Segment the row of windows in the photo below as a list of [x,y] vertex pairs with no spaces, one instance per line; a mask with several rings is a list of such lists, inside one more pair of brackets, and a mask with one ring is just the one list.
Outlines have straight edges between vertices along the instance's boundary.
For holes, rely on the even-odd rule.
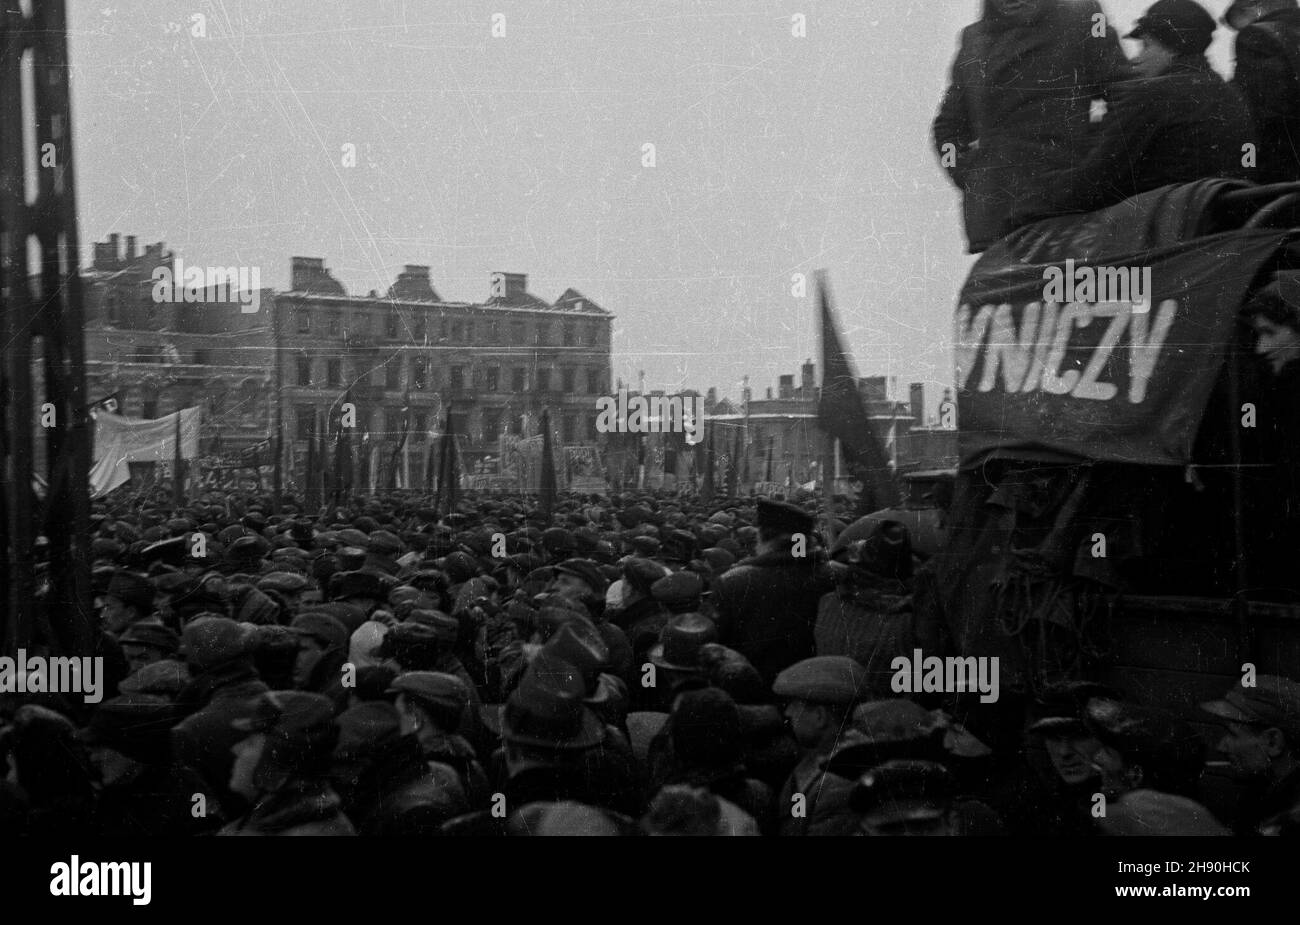
[[[358,407],[355,434],[369,433],[382,439],[398,440],[406,425],[406,415],[401,409],[385,409],[380,417],[371,414],[371,410]],[[482,438],[491,444],[503,431],[518,436],[522,435],[523,419],[522,415],[511,415],[507,418],[503,409],[489,408],[482,410]],[[564,413],[556,416],[562,442],[571,443],[583,439],[594,441],[597,437],[596,416]],[[434,422],[426,410],[413,410],[411,414],[407,442],[422,443],[427,440],[431,424],[436,423],[441,429],[442,421]],[[295,407],[296,435],[299,440],[306,440],[312,437],[319,413],[313,406],[299,405]],[[468,416],[462,413],[453,413],[451,424],[457,434],[466,434],[469,427]],[[337,426],[339,411],[337,407],[331,410],[330,434]],[[375,424],[382,423],[383,429],[378,433],[372,431],[372,417]]]
[[[560,392],[568,394],[602,394],[606,389],[604,371],[597,369],[580,370],[570,367],[560,368],[558,380],[553,380],[551,369],[537,369],[532,387],[536,391],[550,392],[557,381]],[[508,370],[508,379],[503,378],[503,369],[496,366],[474,368],[474,388],[489,392],[499,392],[507,385],[511,392],[522,393],[528,390],[527,370],[519,366]],[[416,357],[411,359],[409,387],[415,390],[430,390],[436,388],[440,367],[425,358]],[[401,360],[391,359],[371,373],[371,383],[378,386],[381,379],[385,390],[401,389]],[[309,386],[317,383],[313,375],[313,366],[311,357],[299,356],[296,360],[296,385]],[[446,388],[453,391],[465,390],[467,381],[466,366],[452,365],[447,368]],[[326,359],[324,385],[341,387],[343,373],[341,359]],[[357,380],[365,374],[358,371]]]
[[[441,319],[436,322],[436,337],[441,341],[458,344],[477,344],[481,336],[484,345],[501,345],[503,336],[508,336],[510,345],[528,345],[526,323],[522,321],[503,323],[495,320],[483,321]],[[572,323],[554,324],[548,320],[534,324],[534,344],[553,346],[552,337],[558,327],[559,345],[570,347],[600,345],[601,327],[599,323],[583,326]],[[431,336],[429,318],[415,317],[405,323],[397,314],[390,313],[383,318],[383,337],[423,342]],[[316,331],[332,337],[342,335],[343,315],[337,312],[326,314],[316,321]],[[371,315],[358,314],[351,317],[349,334],[359,337],[370,337]],[[300,308],[295,314],[297,334],[310,334],[313,330],[313,313]]]

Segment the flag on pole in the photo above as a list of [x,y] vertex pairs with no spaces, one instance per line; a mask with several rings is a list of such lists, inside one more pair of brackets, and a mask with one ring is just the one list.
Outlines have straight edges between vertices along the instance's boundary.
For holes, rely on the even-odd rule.
[[173,507],[178,510],[184,506],[185,502],[184,480],[185,464],[182,447],[181,416],[179,410],[175,415],[174,440],[172,476],[173,480]]
[[714,439],[714,430],[710,427],[705,454],[704,479],[700,492],[700,499],[706,503],[713,501],[715,493],[715,464],[716,466]]
[[863,510],[875,511],[893,504],[897,497],[893,473],[882,441],[876,434],[860,391],[851,358],[843,347],[834,318],[824,271],[817,274],[818,283],[822,350],[822,385],[818,409],[818,419],[821,430],[839,440],[853,477],[862,483],[861,505]]
[[544,409],[541,416],[542,438],[541,478],[540,483],[540,502],[539,506],[542,512],[548,515],[552,512],[557,498],[556,473],[554,464],[552,442],[550,428],[549,409]]

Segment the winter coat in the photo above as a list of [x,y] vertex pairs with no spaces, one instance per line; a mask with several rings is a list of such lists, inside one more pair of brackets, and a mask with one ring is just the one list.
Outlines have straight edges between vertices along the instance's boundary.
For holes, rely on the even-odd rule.
[[770,685],[780,670],[813,655],[813,631],[819,600],[832,587],[826,571],[813,557],[795,558],[788,549],[760,554],[742,561],[718,578],[713,589],[720,642],[744,655]]
[[817,656],[840,655],[852,658],[867,669],[869,690],[882,696],[891,696],[892,660],[899,655],[911,657],[915,647],[910,596],[899,582],[891,582],[873,587],[844,585],[823,596],[820,602],[814,633]]
[[1113,102],[1093,148],[1078,165],[1052,176],[1052,210],[1090,212],[1162,186],[1211,178],[1250,179],[1250,171],[1243,166],[1244,146],[1255,142],[1249,111],[1240,93],[1212,70],[1202,54],[1178,57],[1170,70],[1160,76],[1129,81],[1112,87]]
[[1042,9],[1027,23],[1011,23],[986,2],[984,16],[963,31],[948,89],[933,124],[933,142],[942,164],[964,194],[964,217],[970,252],[977,253],[1044,212],[1052,173],[1072,166],[1084,157],[1093,128],[1090,117],[1092,101],[1104,97],[1110,84],[1126,75],[1126,63],[1114,28],[1096,23],[1102,9],[1095,0],[1043,0]]
[[1236,62],[1233,83],[1247,102],[1258,138],[1257,168],[1248,173],[1249,178],[1260,184],[1300,181],[1300,9],[1283,9],[1268,14],[1238,33],[1235,45]]
[[325,780],[296,780],[258,800],[250,812],[222,829],[218,834],[226,836],[352,836],[357,833],[341,807],[341,800]]
[[223,800],[234,802],[228,789],[234,758],[231,748],[247,734],[233,729],[232,722],[250,717],[256,697],[268,690],[248,661],[239,660],[202,672],[182,690],[177,702],[180,707],[198,708],[172,729],[172,749],[178,761],[195,769]]

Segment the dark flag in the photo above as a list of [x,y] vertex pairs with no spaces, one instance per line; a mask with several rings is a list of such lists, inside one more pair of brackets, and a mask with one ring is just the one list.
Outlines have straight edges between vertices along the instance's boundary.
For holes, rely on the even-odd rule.
[[175,413],[174,447],[173,464],[173,507],[178,510],[185,505],[184,481],[185,475],[185,464],[182,453],[181,440],[181,414],[179,408]]
[[764,481],[770,484],[773,480],[773,463],[775,434],[769,436],[766,461]]
[[426,460],[424,482],[424,488],[426,493],[431,493],[433,490],[436,464],[435,457],[436,448],[441,446],[440,440],[437,436],[430,440],[426,456]]
[[895,504],[897,495],[893,474],[883,444],[872,426],[850,357],[843,348],[829,300],[825,275],[818,272],[818,282],[822,344],[822,386],[818,409],[819,426],[823,432],[839,440],[850,471],[862,484],[860,503],[862,511],[874,511]]
[[314,475],[314,484],[319,492],[320,505],[327,504],[329,490],[328,477],[328,449],[327,440],[328,434],[327,417],[318,414],[316,432],[317,438],[316,471]]
[[317,496],[318,485],[315,479],[315,474],[317,466],[316,453],[316,422],[314,415],[310,425],[308,437],[306,460],[306,474],[304,494],[304,504],[309,512],[319,508],[319,500]]
[[[402,432],[393,452],[391,462],[391,473],[388,480],[388,486],[391,490],[396,488],[399,468],[399,460],[405,448],[409,433],[411,422],[411,411],[410,392],[408,387],[404,397]],[[403,488],[411,489],[411,486],[403,484]]]
[[703,484],[700,490],[700,499],[706,503],[712,502],[715,494],[715,452],[713,430],[710,427],[705,455],[705,460]]
[[740,473],[740,458],[743,452],[742,440],[743,436],[741,429],[737,429],[733,446],[729,459],[727,483],[727,495],[733,498],[737,497]]
[[549,409],[543,409],[541,421],[542,435],[542,454],[539,493],[539,506],[541,511],[548,515],[553,511],[558,492],[552,445],[550,426]]

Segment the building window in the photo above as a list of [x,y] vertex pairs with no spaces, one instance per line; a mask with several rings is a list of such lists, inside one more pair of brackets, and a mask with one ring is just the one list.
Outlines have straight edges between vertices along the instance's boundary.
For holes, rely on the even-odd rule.
[[571,324],[565,324],[563,327],[563,346],[575,346],[575,327]]
[[594,395],[598,394],[602,391],[601,386],[601,378],[600,371],[595,369],[589,369],[586,374],[587,384],[587,393]]
[[514,368],[511,372],[511,387],[513,392],[520,393],[524,392],[526,387],[525,382],[525,370],[522,368]]
[[310,314],[304,310],[300,310],[295,313],[297,328],[297,332],[301,334],[310,333],[311,328],[310,321]]
[[309,357],[300,356],[296,358],[297,384],[301,386],[307,386],[311,384],[311,361]]
[[469,344],[474,344],[476,335],[475,328],[475,323],[469,320],[466,324],[466,342]]
[[537,326],[537,344],[542,345],[548,345],[550,340],[550,326],[549,322],[540,322]]
[[306,405],[295,406],[296,434],[298,440],[310,440],[313,436],[313,431],[315,415],[313,407]]
[[400,371],[399,360],[396,358],[390,358],[385,365],[385,387],[388,391],[400,389]]
[[449,372],[449,389],[452,391],[460,391],[464,389],[464,368],[461,366],[451,366]]
[[486,371],[486,378],[485,387],[488,392],[495,392],[499,390],[500,374],[500,369],[497,367],[488,367]]
[[485,443],[495,443],[498,439],[500,434],[502,423],[502,410],[492,408],[483,410],[483,426]]
[[399,320],[396,312],[390,312],[386,315],[385,322],[385,334],[387,338],[394,339],[398,338]]
[[546,392],[550,390],[550,369],[539,369],[536,374],[537,391],[542,392]]
[[354,315],[352,320],[353,332],[356,336],[365,337],[369,332],[369,314],[359,313]]
[[334,386],[340,385],[342,378],[341,361],[337,359],[331,359],[327,361],[327,376],[326,374],[327,385]]
[[415,443],[421,443],[426,442],[428,429],[428,416],[426,411],[416,411],[413,416],[412,428],[410,434],[411,441]]
[[500,330],[500,324],[496,321],[492,321],[488,323],[487,336],[489,343],[494,346],[499,346]]
[[427,339],[427,319],[420,317],[415,324],[415,331],[414,336],[416,340],[422,342]]
[[340,334],[341,326],[341,317],[338,313],[333,313],[328,316],[328,324],[327,331],[329,336],[335,337]]
[[511,336],[511,345],[520,345],[524,344],[525,327],[523,322],[511,322],[510,326]]
[[562,391],[567,394],[571,394],[574,392],[575,380],[575,370],[571,368],[562,368],[561,374]]
[[445,319],[443,319],[440,324],[440,339],[444,341],[448,340],[449,334],[449,322]]
[[461,343],[463,339],[463,324],[459,321],[452,322],[452,330],[451,339],[453,343]]
[[411,367],[412,383],[412,388],[419,390],[423,390],[428,387],[426,371],[426,361],[422,358],[417,357],[412,359]]

